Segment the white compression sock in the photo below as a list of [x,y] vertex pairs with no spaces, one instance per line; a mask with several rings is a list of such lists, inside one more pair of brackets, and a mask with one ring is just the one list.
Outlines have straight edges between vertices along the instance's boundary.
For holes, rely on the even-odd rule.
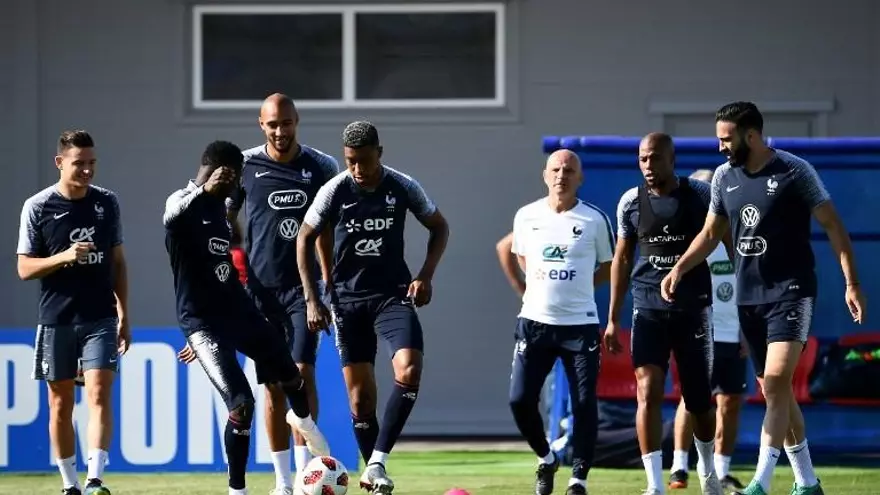
[[81,490],[81,486],[78,480],[76,464],[76,455],[63,459],[56,459],[56,463],[62,476],[63,488],[75,487]]
[[367,464],[380,464],[385,465],[389,454],[377,451],[374,450]]
[[759,457],[754,477],[760,484],[766,493],[769,493],[774,469],[778,461],[780,454],[778,449],[768,446],[760,446]]
[[554,463],[555,461],[555,455],[553,451],[552,450],[544,457],[538,457],[538,460],[539,464],[543,464],[550,465]]
[[291,488],[293,487],[291,479],[292,475],[291,470],[291,450],[285,450],[283,451],[271,452],[271,456],[276,478],[276,488]]
[[805,438],[802,442],[794,446],[786,446],[785,450],[794,474],[795,482],[799,487],[808,487],[815,486],[818,482],[812,463],[809,451],[807,440]]
[[109,455],[106,451],[99,449],[90,449],[88,455],[88,463],[87,461],[88,469],[87,480],[96,479],[103,480],[104,468],[107,462]]
[[703,442],[695,437],[694,439],[696,448],[698,455],[698,459],[696,467],[697,472],[700,477],[705,478],[715,471],[713,463],[714,447],[714,439],[707,442]]
[[302,446],[296,444],[293,448],[294,458],[294,465],[297,471],[303,471],[311,460],[312,456],[308,449],[308,447],[304,445]]
[[714,454],[714,460],[715,470],[717,475],[719,479],[722,479],[730,474],[730,469],[731,457],[719,454]]
[[685,450],[673,450],[673,461],[672,466],[670,470],[671,474],[677,471],[683,471],[688,472],[689,468],[689,452]]
[[568,483],[568,487],[569,486],[579,485],[587,489],[586,480],[582,480],[577,478],[570,478]]
[[648,490],[655,490],[662,494],[665,493],[665,483],[663,482],[662,451],[656,451],[648,454],[642,455],[643,462],[647,478],[648,486]]

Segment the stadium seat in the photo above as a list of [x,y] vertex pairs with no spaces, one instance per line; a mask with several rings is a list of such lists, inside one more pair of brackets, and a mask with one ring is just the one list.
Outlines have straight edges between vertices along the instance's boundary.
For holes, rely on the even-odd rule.
[[[809,336],[794,373],[792,381],[796,400],[801,404],[811,403],[812,399],[809,392],[809,378],[813,370],[818,355],[819,347],[819,341],[815,336]],[[764,403],[765,400],[761,391],[760,386],[757,386],[754,394],[747,399],[747,403]]]
[[630,332],[622,330],[620,334],[620,341],[623,349],[617,356],[608,352],[602,346],[601,367],[597,387],[597,395],[599,399],[612,400],[623,400],[636,399],[636,383],[632,366],[630,339]]
[[837,343],[842,346],[852,346],[864,344],[875,343],[880,344],[880,331],[873,331],[869,332],[862,332],[845,335],[840,337]]
[[[875,343],[880,345],[880,331],[873,331],[869,332],[861,332],[846,335],[839,337],[838,344],[842,346],[854,346],[864,344],[871,344]],[[880,407],[880,399],[864,399],[842,398],[833,398],[828,400],[829,403],[844,406],[857,406]]]

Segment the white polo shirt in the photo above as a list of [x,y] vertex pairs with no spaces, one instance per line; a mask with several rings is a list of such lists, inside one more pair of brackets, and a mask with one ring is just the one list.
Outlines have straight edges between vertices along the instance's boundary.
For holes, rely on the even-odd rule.
[[740,343],[740,329],[735,294],[735,272],[733,264],[729,259],[724,245],[720,243],[707,259],[710,269],[713,287],[713,314],[714,338],[715,342]]
[[597,264],[611,261],[613,257],[614,232],[609,217],[594,205],[580,201],[570,210],[560,213],[551,209],[546,197],[520,208],[514,219],[512,252],[525,258],[526,270],[526,285],[520,317],[546,324],[565,325],[599,324],[599,319],[595,300],[593,278]]

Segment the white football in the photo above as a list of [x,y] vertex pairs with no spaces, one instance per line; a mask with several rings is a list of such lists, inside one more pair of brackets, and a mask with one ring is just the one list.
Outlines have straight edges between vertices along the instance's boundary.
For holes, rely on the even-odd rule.
[[349,479],[346,467],[336,458],[330,456],[314,457],[301,472],[297,473],[295,487],[297,495],[345,495],[348,489]]

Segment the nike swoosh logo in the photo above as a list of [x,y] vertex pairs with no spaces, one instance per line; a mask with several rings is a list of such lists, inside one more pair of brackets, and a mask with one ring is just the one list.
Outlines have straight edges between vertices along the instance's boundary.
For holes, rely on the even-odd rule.
[[68,212],[70,211],[59,214],[54,214],[54,219],[59,219],[65,216],[71,212]]
[[267,171],[263,172],[257,172],[255,173],[255,177],[258,178],[262,177],[271,173],[270,171]]
[[726,190],[728,192],[734,191],[734,190],[739,188],[740,187],[738,184],[737,186],[727,187]]
[[588,351],[591,352],[595,351],[598,347],[598,344],[596,344],[588,348]]
[[206,225],[211,223],[211,221],[207,220],[202,220],[202,222],[205,226]]
[[356,205],[357,205],[357,202],[349,204],[344,204],[342,205],[342,209],[347,209]]
[[703,338],[706,334],[707,333],[701,333],[703,334],[695,335],[695,338],[700,339],[698,338]]

